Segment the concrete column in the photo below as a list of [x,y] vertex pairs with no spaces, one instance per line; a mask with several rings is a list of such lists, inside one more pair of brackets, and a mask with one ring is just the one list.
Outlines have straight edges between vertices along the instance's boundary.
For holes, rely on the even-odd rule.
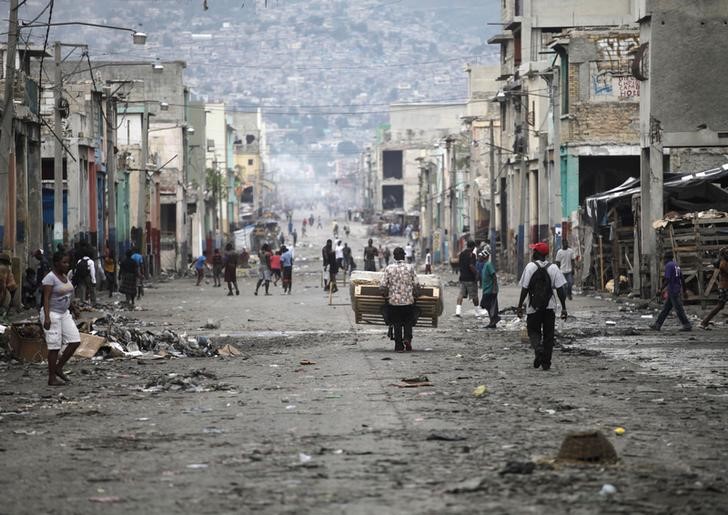
[[187,242],[186,237],[187,233],[186,216],[186,206],[183,186],[178,179],[176,189],[176,259],[175,264],[177,272],[183,270],[187,252]]
[[28,242],[31,252],[44,246],[43,236],[42,188],[40,144],[36,142],[29,142],[28,148]]
[[553,241],[551,241],[551,236],[550,209],[552,205],[552,200],[550,196],[550,173],[547,146],[548,135],[542,132],[539,137],[538,172],[538,208],[537,221],[538,229],[537,238],[539,242],[546,238],[553,249]]
[[17,231],[16,238],[16,255],[20,260],[21,278],[26,268],[29,254],[28,243],[28,207],[27,158],[27,136],[24,134],[16,137],[16,227]]
[[69,143],[69,147],[76,157],[76,161],[70,160],[67,161],[67,221],[68,225],[67,229],[69,241],[72,244],[78,241],[81,228],[81,215],[80,211],[82,204],[82,187],[81,182],[83,162],[80,148],[77,144],[72,146]]

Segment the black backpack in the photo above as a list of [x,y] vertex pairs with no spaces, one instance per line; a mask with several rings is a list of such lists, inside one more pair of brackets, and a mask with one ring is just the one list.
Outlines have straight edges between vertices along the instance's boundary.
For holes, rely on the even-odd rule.
[[536,263],[537,269],[531,277],[528,285],[529,301],[529,306],[537,311],[546,310],[553,295],[552,282],[547,269],[553,264],[548,264],[543,267]]
[[83,281],[90,276],[90,267],[92,263],[90,259],[82,258],[77,262],[75,267],[72,282],[73,286],[78,286]]

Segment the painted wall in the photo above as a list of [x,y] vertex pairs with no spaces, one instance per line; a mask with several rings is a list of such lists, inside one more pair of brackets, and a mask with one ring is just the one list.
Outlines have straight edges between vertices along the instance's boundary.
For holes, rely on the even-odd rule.
[[701,140],[700,127],[707,133],[711,133],[714,141],[721,140],[719,144],[728,144],[728,138],[717,138],[716,132],[728,133],[728,104],[725,93],[728,82],[728,27],[728,2],[713,0],[697,0],[690,2],[675,0],[650,0],[645,3],[645,14],[651,14],[651,19],[644,40],[649,42],[648,70],[649,81],[645,83],[650,89],[650,112],[643,120],[643,132],[647,135],[659,130],[663,131],[665,144],[669,143],[670,133],[693,133],[691,137],[695,146],[709,146],[706,139]]

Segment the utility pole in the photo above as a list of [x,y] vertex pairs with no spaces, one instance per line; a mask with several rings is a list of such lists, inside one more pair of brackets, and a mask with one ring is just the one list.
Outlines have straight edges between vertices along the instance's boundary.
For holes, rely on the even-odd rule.
[[569,236],[562,222],[563,213],[562,215],[561,170],[561,154],[560,150],[561,142],[561,116],[560,67],[555,67],[552,71],[552,79],[551,83],[552,91],[551,95],[552,107],[553,131],[552,145],[553,147],[553,165],[551,177],[551,185],[549,201],[551,203],[550,214],[550,223],[552,230],[556,231],[557,226],[561,228],[561,238],[555,238],[555,244],[556,248],[560,248],[561,244],[559,240]]
[[14,158],[14,139],[13,122],[15,115],[14,104],[15,58],[18,35],[18,0],[11,0],[10,5],[8,37],[6,60],[3,113],[0,140],[0,248],[12,248],[12,242],[9,238],[13,231],[5,231],[6,224],[11,224],[12,220],[6,220],[6,215],[11,204],[9,184],[10,163]]
[[53,92],[54,102],[54,129],[55,134],[54,143],[54,211],[53,244],[54,248],[64,240],[63,219],[64,210],[63,207],[63,153],[62,136],[63,132],[61,111],[62,89],[61,50],[61,42],[55,41],[54,46],[55,80]]
[[108,232],[109,248],[113,252],[115,257],[118,257],[117,239],[116,230],[116,187],[115,183],[116,161],[114,153],[114,147],[116,131],[115,117],[116,111],[115,99],[111,93],[111,87],[105,87],[106,99],[106,128],[107,134],[106,138],[107,148],[106,152],[107,186],[108,197],[107,201],[108,217]]
[[496,174],[495,154],[494,122],[491,118],[489,126],[489,132],[490,146],[489,150],[490,168],[489,180],[490,194],[489,238],[491,249],[491,260],[494,267],[497,266],[497,245],[496,222],[496,204],[495,200],[496,182],[495,178]]
[[145,99],[143,103],[142,128],[141,155],[141,168],[139,174],[139,186],[137,212],[137,217],[139,241],[139,250],[142,255],[146,255],[146,240],[145,236],[146,230],[146,210],[147,206],[146,177],[148,157],[149,118],[148,106]]
[[522,91],[520,99],[521,129],[522,146],[520,150],[521,155],[520,170],[520,187],[518,233],[517,264],[517,276],[520,277],[525,266],[526,244],[526,230],[527,198],[528,152],[528,100],[526,92]]
[[6,221],[6,212],[10,204],[14,200],[9,198],[9,175],[11,159],[14,159],[14,141],[13,120],[15,115],[14,106],[15,59],[18,34],[18,0],[10,0],[8,39],[6,58],[4,94],[4,101],[0,139],[0,247],[12,247],[11,242],[6,242],[6,234],[5,227],[9,220]]

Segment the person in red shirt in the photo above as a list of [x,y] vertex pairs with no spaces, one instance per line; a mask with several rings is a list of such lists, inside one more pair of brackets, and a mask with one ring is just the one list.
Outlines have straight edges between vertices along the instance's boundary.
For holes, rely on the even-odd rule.
[[274,286],[277,286],[277,282],[281,279],[281,250],[277,250],[270,258],[270,262],[271,274],[273,281]]

